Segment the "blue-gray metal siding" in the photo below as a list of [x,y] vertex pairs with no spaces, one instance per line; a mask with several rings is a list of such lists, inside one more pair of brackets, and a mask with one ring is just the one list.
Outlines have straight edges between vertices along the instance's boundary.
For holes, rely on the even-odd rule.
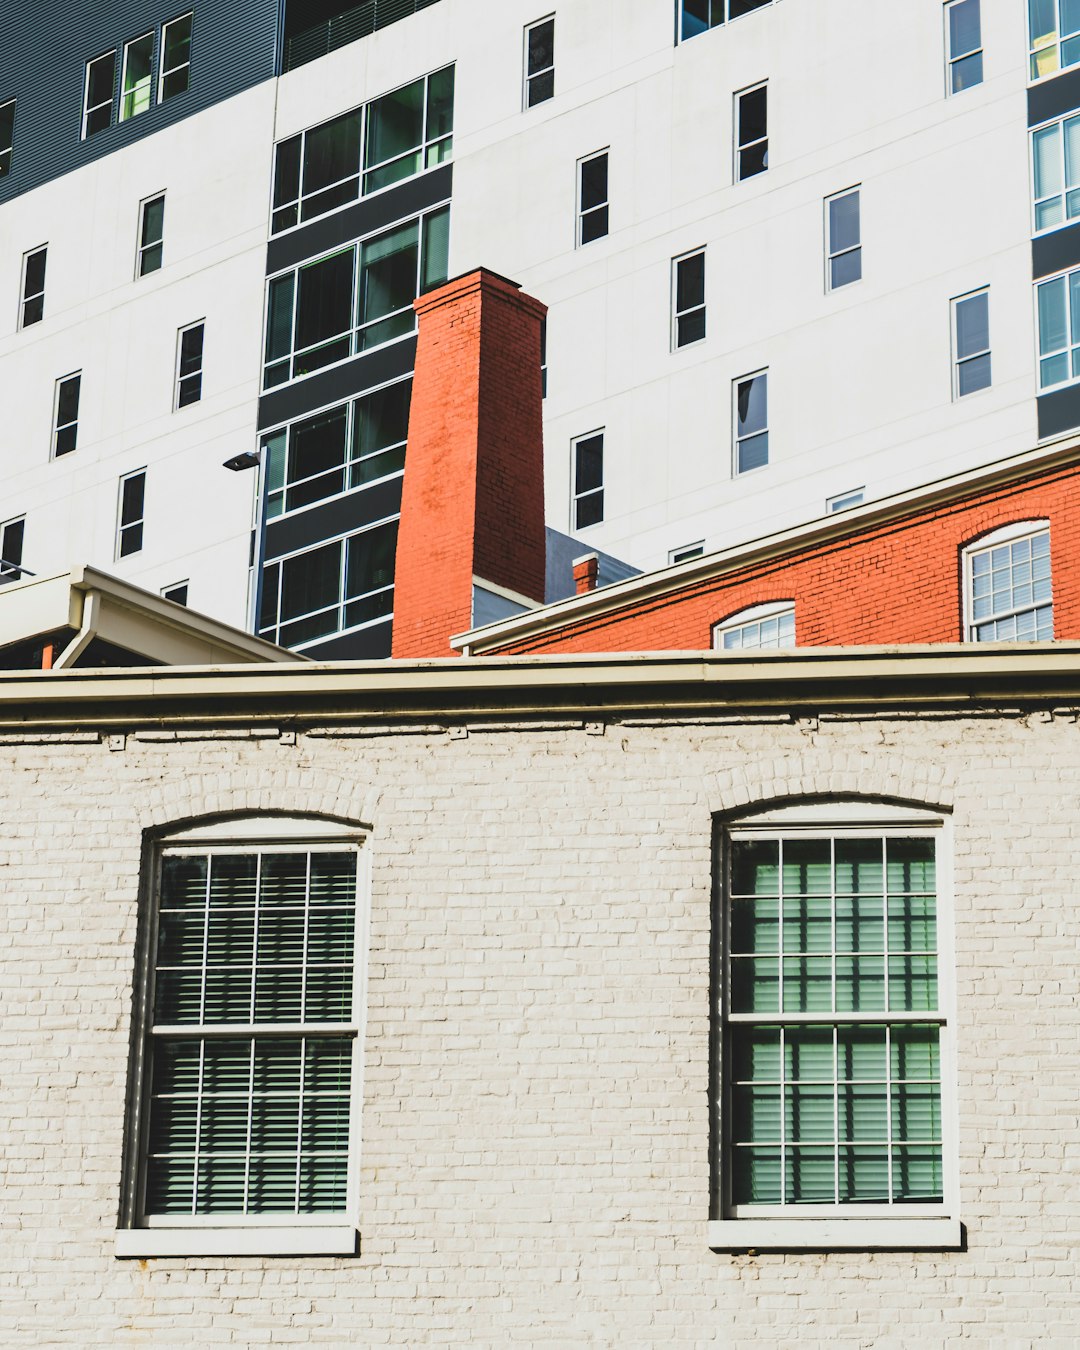
[[[0,102],[17,98],[12,172],[0,180],[0,204],[275,76],[280,34],[280,0],[110,0],[0,0]],[[84,141],[81,132],[86,62],[114,48],[117,54],[116,85],[120,80],[123,43],[156,28],[154,81],[156,96],[161,25],[189,11],[193,12],[190,83],[188,90],[125,122],[117,123]]]

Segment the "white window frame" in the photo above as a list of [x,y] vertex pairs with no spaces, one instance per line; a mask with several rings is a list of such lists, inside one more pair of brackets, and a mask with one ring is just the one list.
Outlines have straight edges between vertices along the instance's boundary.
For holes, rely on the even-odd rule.
[[[795,625],[796,607],[794,599],[759,604],[742,609],[715,624],[712,629],[712,646],[715,651],[745,651],[790,650],[797,646]],[[790,615],[791,621],[790,641],[782,640],[764,646],[760,641],[747,645],[741,642],[736,647],[726,647],[724,641],[725,636],[736,633],[747,633],[753,629],[757,629],[759,638],[762,624],[772,620],[780,620]]]
[[13,161],[13,154],[15,131],[15,120],[17,112],[17,98],[3,100],[0,104],[0,115],[11,109],[11,144],[0,147],[0,178],[7,176],[10,172]]
[[[187,61],[166,69],[165,60],[167,45],[167,35],[173,26],[186,20],[191,21],[191,37],[189,41],[193,40],[193,11],[189,10],[162,25],[161,33],[157,95],[159,103],[166,101],[170,97],[178,97],[190,90],[190,70],[191,66],[190,47]],[[166,77],[184,69],[188,69],[188,83],[184,90],[172,95],[166,95],[164,89]]]
[[[178,330],[175,362],[173,411],[177,412],[202,401],[202,387],[205,364],[205,319],[201,319],[184,326]],[[198,370],[189,372],[185,375],[181,375],[182,348],[184,335],[196,329],[202,329],[202,339]],[[199,390],[198,397],[181,406],[180,399],[182,381],[193,379],[197,374],[199,382]]]
[[[19,330],[44,320],[44,307],[45,283],[43,278],[41,290],[28,294],[27,290],[28,278],[28,269],[31,258],[42,252],[46,252],[46,266],[48,245],[45,243],[28,250],[23,254],[20,280],[20,299],[17,320],[17,329]],[[42,314],[40,318],[34,320],[27,324],[26,319],[26,306],[33,301],[38,299],[42,300]]]
[[[116,1256],[131,1258],[160,1256],[349,1255],[356,1254],[360,1198],[360,1155],[368,951],[370,946],[370,850],[367,830],[311,817],[290,816],[271,819],[252,817],[167,832],[154,849],[153,888],[144,905],[146,936],[141,948],[134,1015],[143,1052],[133,1062],[128,1109],[129,1165],[125,1176],[121,1224],[116,1233]],[[217,1023],[184,1025],[183,1034],[196,1040],[201,1033],[218,1034],[222,1026],[247,1038],[255,1036],[257,1026],[272,1025],[276,1034],[311,1035],[321,1032],[353,1038],[346,1204],[341,1212],[306,1214],[296,1213],[175,1215],[144,1215],[142,1198],[149,1113],[148,1081],[149,1048],[155,1034],[168,1035],[168,1029],[154,1026],[150,998],[159,909],[162,859],[168,855],[312,852],[355,852],[357,877],[353,954],[353,1013],[349,1022],[233,1025]]]
[[[606,427],[598,427],[591,431],[574,437],[571,441],[570,472],[570,495],[571,499],[570,524],[571,532],[592,528],[604,523],[606,516],[606,493],[607,489],[606,472]],[[578,446],[597,437],[601,438],[601,477],[600,486],[578,493],[576,488],[578,460]],[[579,502],[598,495],[600,499],[600,515],[598,519],[586,525],[577,524]]]
[[[1066,64],[1062,59],[1063,44],[1080,38],[1080,30],[1066,34],[1062,34],[1061,17],[1061,0],[1053,0],[1056,24],[1053,33],[1038,35],[1041,40],[1036,46],[1036,36],[1030,33],[1031,9],[1028,5],[1027,19],[1029,46],[1029,65],[1028,74],[1030,82],[1035,82],[1080,64],[1080,42],[1077,42],[1078,56]],[[1039,58],[1046,55],[1050,58],[1048,62],[1041,62]],[[1045,64],[1045,69],[1039,70],[1040,64]]]
[[[709,1245],[716,1250],[950,1250],[962,1246],[958,1158],[958,1096],[955,1048],[955,965],[951,819],[945,814],[923,807],[894,806],[874,799],[848,799],[781,806],[724,823],[722,879],[716,899],[722,933],[722,968],[717,978],[724,1043],[730,1026],[738,1024],[896,1025],[906,1021],[939,1026],[942,1196],[941,1204],[892,1203],[732,1205],[730,1197],[731,1149],[727,1135],[731,1078],[719,1043],[716,1047],[720,1086],[713,1148],[722,1182],[718,1216],[709,1221]],[[730,982],[730,841],[748,838],[851,838],[863,835],[870,839],[894,837],[930,837],[935,839],[935,904],[938,1008],[932,1012],[861,1012],[732,1014],[728,1005]]]
[[[1034,324],[1036,343],[1036,386],[1038,395],[1065,388],[1080,382],[1080,374],[1072,374],[1074,364],[1080,365],[1080,341],[1075,342],[1070,338],[1073,331],[1073,311],[1071,278],[1075,276],[1078,280],[1078,307],[1080,307],[1080,267],[1038,279],[1033,286],[1034,314]],[[1065,323],[1066,345],[1044,352],[1041,347],[1040,324],[1040,295],[1043,288],[1057,282],[1063,282],[1065,290]],[[1044,360],[1061,355],[1065,355],[1069,373],[1067,378],[1043,385],[1041,367]],[[1076,322],[1080,325],[1080,311],[1076,316]]]
[[830,514],[854,508],[863,504],[865,497],[865,485],[836,495],[827,499],[826,504],[826,510]]
[[[946,97],[954,97],[966,92],[982,83],[985,78],[985,52],[982,40],[982,25],[981,0],[975,0],[978,6],[980,35],[980,45],[968,51],[954,53],[952,49],[950,15],[951,11],[963,4],[966,0],[947,0],[943,7],[944,23]],[[953,70],[958,63],[979,54],[983,61],[983,68],[979,81],[962,89],[953,89]]]
[[[1031,166],[1030,178],[1032,219],[1031,226],[1033,234],[1040,235],[1061,229],[1080,220],[1080,166],[1077,166],[1077,180],[1071,187],[1067,180],[1066,125],[1080,122],[1080,113],[1072,113],[1048,121],[1030,129],[1029,139]],[[1041,198],[1036,195],[1037,139],[1052,131],[1056,132],[1055,164],[1061,185],[1059,192],[1047,193]],[[1039,208],[1060,199],[1062,217],[1060,221],[1040,226],[1038,222]],[[1077,210],[1070,215],[1069,208],[1069,198],[1074,196],[1079,200]]]
[[[768,172],[768,155],[769,135],[768,112],[768,80],[763,80],[735,92],[733,96],[733,183],[737,185],[762,176]],[[741,102],[743,98],[762,90],[766,90],[766,119],[765,136],[744,143],[740,140],[741,130]],[[766,148],[766,162],[764,167],[755,174],[741,175],[741,155],[743,151],[764,144]]]
[[[555,96],[554,81],[556,67],[555,54],[555,26],[556,14],[553,12],[524,26],[523,34],[523,62],[522,111],[526,112],[553,100]],[[529,39],[532,31],[550,22],[552,26],[552,52],[551,65],[534,72],[529,71]],[[545,75],[550,72],[552,77],[552,95],[533,104],[529,101],[530,85],[532,81]]]
[[[135,279],[139,280],[163,269],[164,263],[164,227],[166,192],[162,189],[142,199],[139,204],[137,231],[137,246],[135,268]],[[163,201],[162,212],[161,234],[158,239],[144,242],[143,238],[145,217],[148,208],[159,200]],[[143,255],[154,247],[161,247],[161,260],[158,267],[143,271]]]
[[[952,352],[952,395],[954,401],[984,393],[992,388],[992,345],[990,341],[990,286],[984,286],[953,298],[950,302],[950,309]],[[959,327],[958,323],[959,305],[986,295],[987,315],[987,345],[984,349],[961,357],[959,353]],[[985,357],[991,358],[990,380],[979,389],[962,393],[960,387],[960,375],[962,366]]]
[[[708,335],[707,324],[707,246],[701,246],[679,255],[672,259],[671,268],[671,351],[676,352],[705,341]],[[682,264],[698,256],[702,257],[702,298],[700,304],[695,304],[684,310],[678,309],[678,289],[679,269]],[[679,321],[699,313],[703,316],[704,330],[701,336],[679,343]]]
[[[610,236],[610,209],[611,175],[610,147],[606,147],[579,158],[576,165],[576,223],[575,246],[580,249],[600,242]],[[604,200],[587,208],[583,207],[583,186],[584,166],[602,158],[606,160],[607,188],[607,195]],[[602,212],[606,212],[604,233],[586,241],[583,239],[585,218]]]
[[[770,370],[767,366],[736,377],[732,382],[732,473],[734,478],[740,479],[768,468],[771,462],[771,440],[769,406],[771,401],[768,390]],[[739,435],[738,393],[740,385],[761,377],[766,378],[766,419],[764,428],[743,436]],[[765,462],[745,469],[740,468],[740,448],[743,442],[753,439],[763,434],[767,437]]]
[[[50,459],[62,458],[77,451],[78,430],[80,423],[82,410],[81,403],[81,384],[83,372],[81,368],[55,380]],[[75,419],[61,424],[59,420],[59,408],[61,387],[67,382],[79,378],[79,396]],[[57,453],[57,444],[59,432],[73,426],[75,430],[76,444],[69,450]]]
[[[119,122],[129,121],[154,107],[155,97],[154,65],[155,51],[155,30],[151,30],[135,38],[124,43],[122,60],[118,117]],[[127,82],[130,56],[133,48],[138,44],[147,42],[149,39],[150,53],[149,70],[143,81],[127,90]],[[136,106],[136,96],[142,93],[145,98],[145,106]],[[130,98],[132,105],[132,112],[125,112],[125,103]]]
[[[146,485],[147,471],[145,467],[121,475],[118,481],[118,491],[116,515],[115,560],[119,562],[143,551],[145,543],[146,499]],[[139,477],[143,478],[142,491],[142,513],[138,517],[125,521],[123,517],[124,503],[124,487],[126,483]],[[125,533],[138,527],[139,533],[139,542],[137,547],[127,552],[121,552]]]
[[[1054,616],[1053,557],[1050,520],[1043,518],[1017,521],[981,536],[965,545],[962,555],[963,610],[963,629],[964,641],[973,643],[980,642],[975,630],[985,623],[993,623],[1049,605],[1052,625]],[[1032,539],[1046,534],[1049,544],[1051,593],[1049,601],[1011,607],[976,620],[974,613],[974,585],[973,566],[975,557],[1005,545],[1010,545],[1025,539]],[[1014,640],[1010,639],[987,638],[980,640],[988,643]],[[1043,641],[1054,640],[1050,639],[1030,639]]]
[[[117,109],[117,53],[115,48],[88,60],[85,64],[83,110],[81,125],[81,139],[86,140],[92,134],[97,134],[115,125]],[[108,104],[103,102],[90,107],[88,102],[90,94],[91,70],[95,65],[109,58],[113,63],[112,82],[112,91]],[[108,125],[92,133],[88,132],[88,122],[91,114],[107,106],[111,109]]]
[[[25,547],[25,513],[0,522],[0,583],[7,583],[17,581],[23,576],[23,554]],[[8,529],[19,524],[23,524],[23,535],[20,541],[20,557],[16,560],[10,559],[6,555]]]
[[[862,258],[862,221],[861,200],[862,184],[860,183],[829,195],[824,200],[825,264],[825,284],[826,294],[844,290],[863,281]],[[831,204],[853,195],[858,198],[858,216],[859,228],[858,243],[834,250],[832,240],[831,217]],[[849,256],[858,252],[860,276],[834,286],[832,278],[833,274],[833,263],[836,259]]]

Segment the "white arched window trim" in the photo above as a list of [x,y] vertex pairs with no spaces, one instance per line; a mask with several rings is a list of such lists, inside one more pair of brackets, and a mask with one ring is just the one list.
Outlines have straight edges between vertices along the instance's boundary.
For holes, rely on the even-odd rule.
[[795,600],[787,599],[755,605],[739,611],[714,625],[712,631],[712,645],[715,650],[749,650],[792,647],[796,646],[795,627]]
[[1048,640],[1053,638],[1053,597],[1049,519],[1035,518],[1010,523],[970,542],[963,550],[963,635],[966,642]]

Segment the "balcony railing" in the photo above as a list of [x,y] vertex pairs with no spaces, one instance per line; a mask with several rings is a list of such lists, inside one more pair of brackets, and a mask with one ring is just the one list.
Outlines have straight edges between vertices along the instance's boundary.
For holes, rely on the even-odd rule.
[[286,40],[283,65],[283,73],[292,70],[435,4],[439,0],[365,0],[365,2],[348,9],[321,23],[294,35]]

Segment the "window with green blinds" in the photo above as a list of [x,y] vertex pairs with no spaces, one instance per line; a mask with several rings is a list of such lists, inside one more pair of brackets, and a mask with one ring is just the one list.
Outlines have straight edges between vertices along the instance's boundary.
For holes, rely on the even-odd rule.
[[724,1006],[725,1143],[728,1198],[733,1207],[936,1205],[943,1200],[940,1044],[943,1026],[939,997],[935,839],[928,835],[877,833],[772,835],[756,832],[729,838]]
[[337,1213],[345,1210],[347,1190],[351,1071],[355,1042],[354,953],[357,900],[357,855],[353,849],[174,851],[162,858],[153,971],[148,1108],[144,1134],[146,1216]]

